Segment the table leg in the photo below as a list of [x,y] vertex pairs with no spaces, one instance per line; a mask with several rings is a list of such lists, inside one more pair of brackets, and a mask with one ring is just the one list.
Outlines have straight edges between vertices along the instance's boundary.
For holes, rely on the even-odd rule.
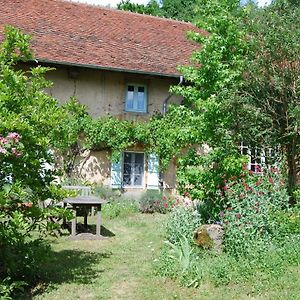
[[76,208],[72,208],[73,212],[73,214],[74,218],[72,219],[71,234],[73,236],[77,235],[76,234],[76,220],[77,222],[76,217]]
[[96,226],[96,235],[99,235],[100,237],[101,233],[101,209],[98,209],[97,211]]
[[88,227],[87,217],[88,219],[88,208],[86,207],[84,207],[84,227],[86,231]]

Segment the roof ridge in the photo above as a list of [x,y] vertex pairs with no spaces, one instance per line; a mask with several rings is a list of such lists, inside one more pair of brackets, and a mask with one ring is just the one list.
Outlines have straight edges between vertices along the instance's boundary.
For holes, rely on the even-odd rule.
[[91,7],[98,9],[106,10],[108,11],[112,11],[123,14],[129,14],[141,17],[151,18],[155,18],[161,20],[188,25],[193,26],[196,28],[197,27],[194,23],[178,20],[177,20],[165,17],[155,16],[146,14],[142,14],[134,12],[122,10],[112,7],[103,6],[100,4],[93,4],[81,2],[76,2],[79,0],[53,0],[57,2],[62,2],[69,3],[73,5],[75,5]]

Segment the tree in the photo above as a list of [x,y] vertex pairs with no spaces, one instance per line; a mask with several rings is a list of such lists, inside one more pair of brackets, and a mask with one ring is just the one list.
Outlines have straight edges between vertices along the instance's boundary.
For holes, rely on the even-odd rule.
[[118,5],[117,3],[117,8],[121,10],[129,11],[138,13],[142,14],[146,14],[156,16],[162,16],[162,12],[159,3],[155,0],[150,0],[147,5],[131,3],[130,0],[122,0]]
[[[45,93],[44,89],[52,84],[43,78],[48,68],[42,67],[34,67],[27,71],[20,70],[17,65],[33,57],[29,49],[29,37],[16,29],[9,26],[5,28],[5,38],[0,47],[0,162],[1,166],[0,177],[0,280],[7,276],[13,280],[32,281],[35,277],[40,262],[45,259],[45,252],[48,248],[45,242],[32,234],[34,230],[40,231],[48,228],[47,216],[56,214],[61,215],[60,211],[40,208],[39,203],[47,198],[60,199],[58,189],[51,185],[54,173],[45,165],[51,165],[54,159],[50,149],[55,145],[58,138],[62,137],[60,130],[64,122],[68,122],[68,115],[58,104],[57,100]],[[0,298],[6,296],[0,290]]]
[[138,13],[164,17],[179,20],[191,22],[194,20],[197,4],[197,0],[150,0],[147,5],[131,3],[130,0],[123,0],[117,5],[118,9],[130,11]]
[[261,124],[262,126],[257,128],[256,141],[260,139],[260,143],[271,147],[275,147],[279,146],[282,154],[286,161],[289,188],[292,192],[296,188],[297,175],[299,172],[300,134],[300,126],[299,111],[300,101],[299,97],[300,93],[300,39],[299,35],[300,29],[300,21],[298,17],[300,12],[300,7],[289,3],[286,1],[276,1],[272,5],[264,9],[255,11],[248,25],[249,34],[254,46],[253,55],[249,57],[249,62],[246,72],[245,90],[244,99],[247,104],[252,105],[264,120]]

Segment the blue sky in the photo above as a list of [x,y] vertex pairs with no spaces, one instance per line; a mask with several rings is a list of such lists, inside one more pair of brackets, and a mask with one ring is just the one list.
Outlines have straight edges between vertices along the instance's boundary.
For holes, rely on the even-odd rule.
[[[116,7],[116,5],[122,0],[70,0],[76,2],[80,2],[99,5],[105,6],[109,5],[112,7]],[[271,0],[256,0],[259,5],[262,6],[271,2]],[[131,2],[142,4],[146,4],[149,0],[131,0]]]

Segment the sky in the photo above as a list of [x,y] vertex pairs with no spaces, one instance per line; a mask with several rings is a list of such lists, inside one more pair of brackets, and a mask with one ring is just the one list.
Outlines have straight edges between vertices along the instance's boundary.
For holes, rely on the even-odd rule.
[[[80,2],[99,5],[105,6],[116,7],[117,4],[121,2],[121,0],[71,0],[75,2]],[[272,1],[270,0],[257,0],[258,5],[261,6],[268,4]],[[131,2],[135,3],[144,4],[148,4],[146,3],[150,0],[131,0]]]

